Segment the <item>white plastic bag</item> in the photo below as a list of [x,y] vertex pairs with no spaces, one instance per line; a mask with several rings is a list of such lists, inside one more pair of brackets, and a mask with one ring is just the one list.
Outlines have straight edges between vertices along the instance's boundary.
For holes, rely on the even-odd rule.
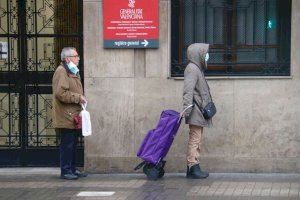
[[86,109],[87,104],[85,103],[86,104],[81,104],[83,110],[81,111],[80,115],[82,119],[82,135],[86,137],[87,136],[91,135],[92,133],[92,129],[91,125],[90,114]]

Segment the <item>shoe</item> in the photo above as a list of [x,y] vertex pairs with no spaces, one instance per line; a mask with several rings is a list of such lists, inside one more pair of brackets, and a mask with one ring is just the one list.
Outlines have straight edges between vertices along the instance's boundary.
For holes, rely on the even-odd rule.
[[69,173],[71,174],[63,174],[59,177],[62,179],[70,180],[74,180],[78,179],[78,176],[74,174]]
[[89,176],[88,175],[88,174],[80,171],[76,169],[74,173],[74,174],[80,178],[85,177]]
[[204,179],[208,177],[209,175],[209,173],[205,172],[202,171],[199,164],[198,164],[191,166],[190,169],[187,165],[187,169],[186,178],[193,179]]

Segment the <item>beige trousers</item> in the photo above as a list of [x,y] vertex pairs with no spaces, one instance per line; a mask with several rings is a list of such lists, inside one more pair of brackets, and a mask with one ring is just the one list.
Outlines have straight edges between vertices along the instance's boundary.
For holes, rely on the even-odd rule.
[[199,163],[198,157],[200,156],[201,142],[203,130],[203,127],[198,126],[194,125],[189,125],[190,132],[189,133],[189,139],[187,153],[187,165],[190,167],[196,164],[200,164]]

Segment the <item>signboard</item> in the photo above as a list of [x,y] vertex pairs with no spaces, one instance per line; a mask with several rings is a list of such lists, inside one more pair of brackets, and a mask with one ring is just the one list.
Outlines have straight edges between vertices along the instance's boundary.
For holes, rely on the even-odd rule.
[[7,56],[8,52],[8,46],[7,42],[0,42],[0,59],[7,59],[8,58],[8,54]]
[[104,48],[158,48],[159,44],[158,39],[159,33],[158,0],[103,0],[103,20],[104,44]]
[[268,20],[267,25],[267,29],[275,29],[276,27],[276,21],[274,20]]

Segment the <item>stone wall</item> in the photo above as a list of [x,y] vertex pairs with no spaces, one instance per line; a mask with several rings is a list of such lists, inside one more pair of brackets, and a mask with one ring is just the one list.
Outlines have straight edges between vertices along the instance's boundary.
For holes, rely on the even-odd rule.
[[[84,0],[84,32],[85,92],[89,102],[88,108],[92,115],[93,135],[85,140],[85,169],[90,172],[133,172],[134,166],[140,162],[136,154],[142,139],[149,129],[154,128],[162,110],[169,109],[181,110],[183,80],[176,80],[168,78],[170,69],[170,28],[171,0],[160,0],[160,20],[159,49],[103,49],[102,16],[102,0]],[[212,172],[300,172],[300,78],[300,57],[298,51],[300,44],[300,13],[296,12],[300,7],[300,1],[293,0],[292,17],[292,44],[291,62],[292,76],[288,78],[235,78],[209,79],[209,84],[219,113],[214,119],[214,128],[204,130],[201,161],[204,168]],[[186,168],[185,155],[188,136],[188,127],[183,123],[167,157],[167,172],[184,172]]]

